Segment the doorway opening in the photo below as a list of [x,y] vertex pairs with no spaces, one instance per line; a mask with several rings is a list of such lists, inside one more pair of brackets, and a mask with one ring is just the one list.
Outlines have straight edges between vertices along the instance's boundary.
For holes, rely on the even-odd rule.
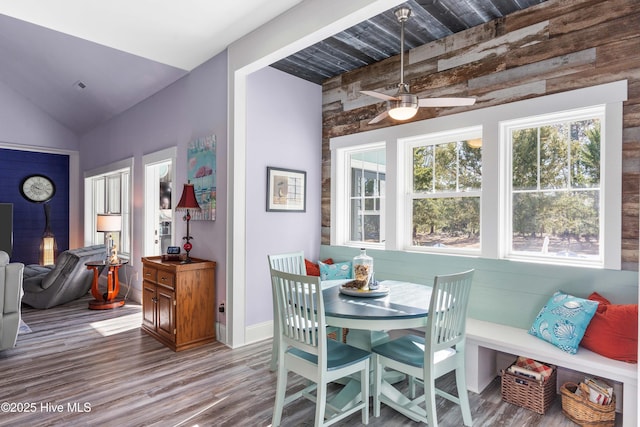
[[177,195],[172,194],[174,189],[175,165],[175,148],[144,156],[143,160],[145,172],[145,210],[143,256],[158,256],[166,253],[168,247],[174,245],[174,215]]

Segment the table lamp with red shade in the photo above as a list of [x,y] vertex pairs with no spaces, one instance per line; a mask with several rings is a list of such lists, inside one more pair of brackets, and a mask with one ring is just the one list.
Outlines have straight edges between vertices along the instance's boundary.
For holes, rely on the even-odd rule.
[[192,261],[189,255],[192,248],[190,241],[192,238],[189,231],[189,223],[191,218],[190,214],[190,210],[199,211],[200,207],[196,198],[194,185],[189,182],[184,184],[183,191],[179,202],[175,209],[177,211],[186,210],[186,213],[183,218],[187,223],[187,227],[186,236],[182,239],[186,241],[183,246],[183,247],[186,252],[186,258],[181,262],[186,263],[191,263]]

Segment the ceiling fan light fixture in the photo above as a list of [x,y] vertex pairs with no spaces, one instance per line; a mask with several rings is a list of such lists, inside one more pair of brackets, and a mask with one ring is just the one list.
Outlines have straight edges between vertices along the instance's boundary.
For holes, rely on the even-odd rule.
[[409,107],[396,107],[389,110],[389,116],[393,119],[401,121],[410,119],[415,116],[417,112],[417,108]]
[[368,124],[374,124],[379,122],[387,117],[400,121],[404,121],[410,119],[416,115],[419,107],[447,107],[473,105],[476,102],[474,98],[441,97],[437,98],[428,98],[419,100],[417,95],[410,93],[409,84],[404,82],[404,35],[405,23],[411,14],[411,9],[406,7],[402,7],[393,11],[400,25],[400,81],[397,94],[393,96],[373,91],[359,91],[362,93],[380,99],[387,101],[387,110],[369,121]]
[[397,99],[388,102],[388,113],[391,118],[397,120],[407,120],[415,116],[418,110],[418,98],[416,95],[408,93],[401,93],[397,95]]
[[481,147],[482,145],[482,139],[480,138],[473,138],[475,139],[470,139],[466,141],[467,145],[472,148],[476,149]]

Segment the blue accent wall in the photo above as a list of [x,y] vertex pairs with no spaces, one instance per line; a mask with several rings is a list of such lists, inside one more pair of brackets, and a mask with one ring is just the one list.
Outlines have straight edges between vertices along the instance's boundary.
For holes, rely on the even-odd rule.
[[13,203],[13,253],[11,257],[12,261],[28,264],[37,264],[39,260],[39,249],[41,240],[45,227],[45,216],[43,204],[30,202],[22,197],[19,187],[25,177],[32,174],[42,174],[52,179],[56,186],[56,192],[52,200],[48,202],[51,208],[51,230],[55,236],[59,253],[69,248],[69,156],[64,155],[5,149],[0,149],[0,203]]

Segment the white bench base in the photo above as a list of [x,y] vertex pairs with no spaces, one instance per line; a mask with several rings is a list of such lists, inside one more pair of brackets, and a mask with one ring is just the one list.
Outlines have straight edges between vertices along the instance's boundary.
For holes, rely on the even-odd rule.
[[637,426],[637,389],[638,365],[622,362],[607,358],[583,348],[579,349],[577,354],[571,355],[540,339],[529,334],[527,330],[480,320],[467,318],[466,361],[467,390],[480,394],[497,375],[496,356],[497,351],[528,357],[546,363],[622,383],[622,408],[623,426]]

